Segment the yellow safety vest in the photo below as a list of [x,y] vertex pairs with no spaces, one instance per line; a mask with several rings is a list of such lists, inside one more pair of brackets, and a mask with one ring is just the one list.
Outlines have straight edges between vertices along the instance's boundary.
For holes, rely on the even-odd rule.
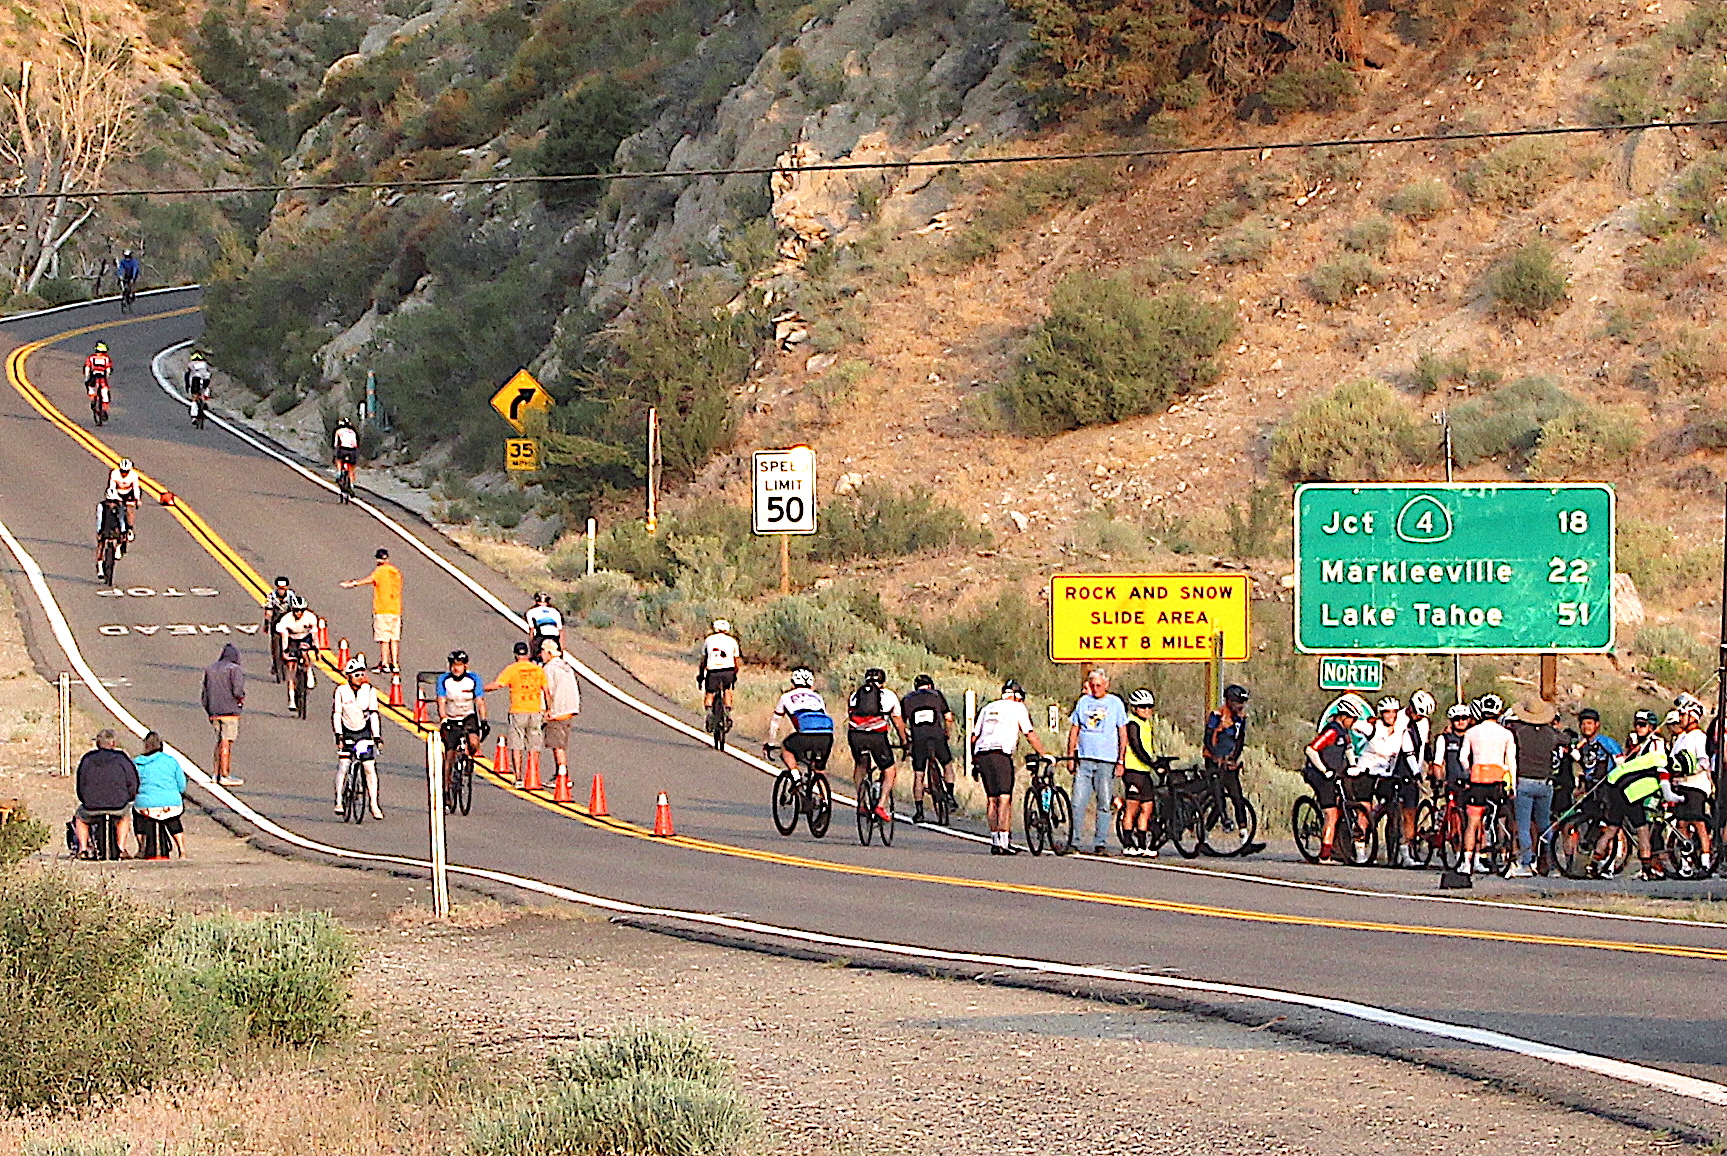
[[[1124,753],[1125,770],[1155,774],[1155,769],[1140,758],[1134,749],[1131,741],[1126,746]],[[1130,736],[1137,734],[1141,737],[1141,745],[1149,751],[1153,749],[1152,736],[1152,728],[1147,719],[1145,727],[1141,730],[1141,720],[1131,717],[1126,725]]]

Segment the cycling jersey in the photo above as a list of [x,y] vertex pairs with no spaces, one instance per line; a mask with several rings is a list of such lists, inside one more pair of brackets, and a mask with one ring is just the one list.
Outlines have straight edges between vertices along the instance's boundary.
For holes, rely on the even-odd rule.
[[997,752],[1012,755],[1018,745],[1019,736],[1033,733],[1033,726],[1026,705],[1017,699],[1001,698],[988,704],[979,712],[972,729],[973,750],[978,753]]
[[1511,732],[1495,720],[1490,718],[1475,725],[1466,733],[1460,760],[1468,770],[1471,781],[1477,783],[1502,782],[1513,773],[1517,765],[1516,741]]
[[527,612],[524,617],[535,640],[548,637],[556,641],[562,631],[563,623],[561,613],[551,606],[537,606]]
[[714,633],[707,637],[702,644],[703,670],[714,671],[735,669],[740,655],[740,648],[735,638],[728,634]]
[[1395,722],[1388,726],[1378,719],[1374,720],[1373,727],[1358,761],[1357,773],[1363,773],[1385,778],[1393,774],[1405,753],[1410,750],[1411,734],[1406,724],[1406,717],[1399,713]]
[[308,609],[282,616],[275,627],[276,632],[281,635],[285,642],[304,642],[311,638],[317,627],[317,617]]
[[1355,756],[1350,730],[1337,717],[1328,721],[1308,747],[1310,765],[1316,758],[1326,773],[1334,777],[1340,777],[1348,773]]
[[120,508],[105,501],[97,504],[97,540],[112,539],[123,537],[126,531],[125,517]]
[[1616,741],[1602,733],[1579,744],[1575,758],[1584,785],[1592,786],[1602,781],[1622,753]]
[[1677,788],[1685,788],[1702,791],[1706,794],[1712,794],[1713,789],[1711,760],[1707,752],[1705,733],[1700,729],[1685,731],[1675,739],[1668,757],[1673,785]]
[[1131,718],[1125,727],[1128,741],[1123,761],[1125,771],[1131,773],[1155,774],[1155,769],[1152,764],[1153,725],[1150,720]]
[[482,692],[479,680],[471,671],[460,675],[445,671],[437,678],[435,695],[444,701],[445,718],[452,720],[466,719],[476,712],[475,702]]
[[357,689],[345,681],[336,689],[333,700],[332,724],[334,732],[339,736],[365,731],[375,738],[380,737],[379,708],[376,690],[368,683],[362,683]]
[[195,358],[188,361],[185,371],[184,378],[187,388],[195,392],[204,392],[208,390],[212,377],[212,371],[208,362],[200,358]]
[[1235,762],[1240,759],[1245,740],[1246,720],[1244,715],[1234,714],[1226,724],[1221,711],[1212,711],[1208,716],[1204,729],[1205,745],[1205,757],[1208,762],[1217,763]]
[[85,366],[86,381],[87,385],[98,379],[106,379],[111,375],[112,361],[106,353],[94,353],[86,359]]
[[111,500],[117,500],[133,503],[139,502],[139,480],[136,471],[123,475],[117,468],[110,471],[106,497]]
[[886,733],[889,729],[889,719],[900,714],[900,702],[892,691],[884,687],[875,688],[875,693],[879,695],[879,707],[874,711],[866,709],[869,704],[859,705],[867,690],[863,687],[848,700],[848,727],[853,731]]
[[834,729],[833,719],[827,712],[824,700],[819,693],[807,688],[795,688],[782,695],[777,704],[774,713],[790,720],[796,733],[832,733]]
[[946,732],[945,720],[951,712],[946,700],[939,690],[932,688],[913,690],[900,701],[900,709],[905,720],[908,724],[913,738],[925,738],[943,736]]
[[1410,737],[1393,768],[1393,773],[1404,778],[1419,778],[1425,768],[1417,763],[1424,758],[1430,743],[1431,719],[1405,714],[1403,718]]
[[1620,791],[1625,802],[1635,806],[1640,806],[1661,794],[1661,777],[1666,767],[1665,752],[1652,750],[1626,759],[1608,772],[1607,783]]
[[293,594],[292,589],[279,593],[273,592],[267,597],[264,608],[273,630],[275,625],[288,611],[288,603]]
[[134,282],[140,277],[141,267],[136,258],[122,258],[117,264],[117,275],[122,283],[129,283]]
[[1461,753],[1466,732],[1458,733],[1448,727],[1434,738],[1429,750],[1428,761],[1430,765],[1437,764],[1442,767],[1444,780],[1448,786],[1455,786],[1466,782],[1468,778],[1467,770],[1461,760]]

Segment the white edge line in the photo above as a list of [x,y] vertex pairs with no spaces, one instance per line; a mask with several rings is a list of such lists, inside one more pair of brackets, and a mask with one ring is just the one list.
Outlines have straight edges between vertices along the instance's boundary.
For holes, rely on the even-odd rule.
[[[505,872],[451,864],[449,871],[617,914],[670,919],[830,948],[870,951],[901,958],[960,963],[1129,984],[1174,991],[1252,999],[1318,1010],[1349,1018],[1533,1058],[1719,1106],[1727,1106],[1727,1085],[1479,1028],[1442,1022],[1345,1000],[1266,988],[1173,977],[999,955],[943,950],[818,933],[720,915],[648,906],[620,901]],[[140,738],[148,729],[118,701],[87,663],[38,565],[2,521],[0,537],[23,569],[63,652],[86,686],[122,725]],[[192,780],[264,833],[301,848],[341,859],[429,869],[428,861],[406,856],[355,851],[309,839],[271,820],[210,779],[206,771],[171,745],[167,749],[190,769]]]
[[[1263,885],[1379,899],[1397,899],[1523,911],[1535,911],[1587,918],[1688,927],[1727,928],[1727,923],[1585,910],[1554,905],[1510,903],[1501,901],[1360,889],[1172,864],[1128,863],[1122,859],[1107,858],[1098,860],[1116,866],[1195,874]],[[464,586],[524,633],[528,632],[527,622],[499,599],[371,503],[356,495],[353,502]],[[617,701],[707,745],[710,735],[637,699],[574,657],[566,654],[579,673]],[[212,410],[208,417],[235,436],[331,493],[339,492],[336,485]],[[173,386],[162,364],[168,356],[197,343],[190,339],[162,349],[152,360],[152,371],[162,391],[189,408],[189,399]],[[725,753],[766,774],[776,775],[780,768],[730,745]],[[922,824],[923,829],[970,842],[985,843],[986,837],[934,824]],[[836,800],[854,806],[854,800],[836,792]]]

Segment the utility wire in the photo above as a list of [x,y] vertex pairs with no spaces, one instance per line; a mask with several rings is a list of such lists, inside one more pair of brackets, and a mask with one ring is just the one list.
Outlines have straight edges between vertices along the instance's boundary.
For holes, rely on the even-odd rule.
[[42,192],[0,192],[0,200],[36,200],[65,196],[77,199],[124,197],[236,195],[262,193],[311,193],[424,189],[482,185],[555,184],[674,178],[722,177],[784,173],[835,172],[1025,164],[1095,160],[1139,160],[1197,155],[1458,142],[1582,134],[1628,132],[1659,128],[1694,129],[1727,126],[1727,118],[1680,121],[1651,121],[1627,124],[1563,126],[1454,133],[1402,134],[1386,136],[1164,147],[1043,154],[1016,154],[942,159],[863,161],[839,160],[804,164],[695,169],[632,170],[567,174],[399,179],[393,180],[230,185],[183,188],[97,189],[74,193]]

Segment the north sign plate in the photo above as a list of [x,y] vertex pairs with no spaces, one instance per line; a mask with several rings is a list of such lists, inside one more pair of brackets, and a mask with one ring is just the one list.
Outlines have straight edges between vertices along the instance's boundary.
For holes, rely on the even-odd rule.
[[1323,657],[1319,660],[1318,677],[1319,689],[1331,691],[1379,691],[1383,684],[1383,661],[1375,657]]
[[1486,653],[1603,652],[1613,646],[1611,591],[1614,559],[1615,504],[1612,487],[1605,484],[1361,484],[1304,484],[1295,492],[1296,647],[1305,653]]

